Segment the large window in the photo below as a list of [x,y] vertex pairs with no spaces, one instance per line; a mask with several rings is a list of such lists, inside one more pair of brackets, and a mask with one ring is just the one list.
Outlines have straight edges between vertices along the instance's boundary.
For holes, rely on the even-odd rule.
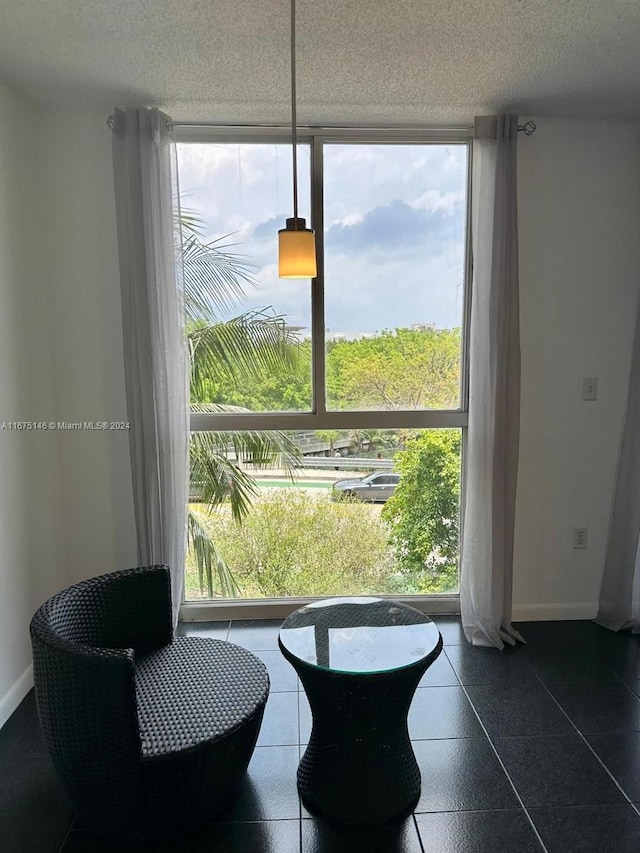
[[[370,593],[423,594],[456,591],[461,449],[466,423],[466,360],[468,144],[464,136],[412,132],[300,131],[299,141],[300,212],[316,229],[319,276],[313,281],[277,278],[277,232],[291,212],[291,150],[286,130],[179,129],[178,155],[185,284],[189,303],[192,408],[191,559],[187,574],[187,597],[270,597]],[[270,565],[268,556],[299,518],[298,548],[309,553]],[[216,547],[207,554],[197,551],[207,537]],[[339,480],[354,481],[341,497]],[[415,512],[417,493],[429,504]],[[328,567],[320,578],[320,556]],[[332,555],[324,548],[331,538]]]

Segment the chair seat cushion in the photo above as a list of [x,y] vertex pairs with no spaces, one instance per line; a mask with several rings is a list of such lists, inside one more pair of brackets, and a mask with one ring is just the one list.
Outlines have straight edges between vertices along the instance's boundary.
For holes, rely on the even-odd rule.
[[229,734],[255,715],[265,703],[268,695],[269,681],[266,667],[255,655],[231,643],[207,638],[186,637],[176,639],[169,645],[147,653],[136,655],[135,672],[137,708],[143,758],[157,757],[193,748]]

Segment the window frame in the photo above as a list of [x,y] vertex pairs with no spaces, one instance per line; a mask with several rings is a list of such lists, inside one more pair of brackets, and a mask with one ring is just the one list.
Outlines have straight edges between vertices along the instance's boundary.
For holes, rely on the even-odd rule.
[[[462,429],[461,475],[461,496],[465,487],[466,429],[468,425],[469,325],[471,302],[471,222],[472,128],[377,128],[298,126],[298,143],[310,145],[311,227],[316,231],[317,277],[311,281],[312,404],[309,412],[189,413],[191,431],[275,430],[300,431],[375,429],[424,429],[457,428]],[[461,344],[460,405],[455,409],[330,411],[326,406],[324,284],[323,145],[332,144],[464,144],[467,148],[465,242]],[[276,143],[291,144],[291,127],[277,125],[259,126],[200,124],[174,124],[175,143],[219,144],[224,143]],[[183,602],[182,618],[189,622],[212,617],[212,613],[242,618],[258,615],[263,618],[284,616],[316,598],[246,599],[204,602]],[[455,595],[394,597],[431,612],[459,613],[459,595]],[[460,532],[464,523],[461,500]]]

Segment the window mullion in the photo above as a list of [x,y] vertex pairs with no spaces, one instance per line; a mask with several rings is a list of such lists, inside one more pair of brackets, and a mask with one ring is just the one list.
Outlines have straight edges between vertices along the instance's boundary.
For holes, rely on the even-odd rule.
[[343,430],[366,429],[423,429],[462,428],[467,426],[468,414],[461,410],[365,410],[363,411],[331,411],[320,414],[310,412],[234,413],[190,413],[191,431],[240,430],[268,431],[273,430],[319,430],[332,429]]
[[312,225],[315,231],[316,239],[317,276],[312,282],[311,302],[312,354],[312,385],[313,413],[322,415],[326,412],[325,347],[324,263],[324,223],[323,200],[323,144],[321,138],[313,137],[311,143],[311,191]]

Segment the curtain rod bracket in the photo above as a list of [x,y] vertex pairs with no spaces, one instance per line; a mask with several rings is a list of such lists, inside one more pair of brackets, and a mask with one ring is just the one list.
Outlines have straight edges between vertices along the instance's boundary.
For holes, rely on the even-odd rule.
[[534,134],[537,128],[536,124],[532,121],[528,121],[523,125],[518,125],[517,130],[519,132],[523,132],[526,136],[530,136]]
[[[109,128],[113,130],[115,123],[115,116],[116,115],[112,114],[107,117],[106,123]],[[168,131],[173,127],[173,123],[167,120],[165,123]]]

